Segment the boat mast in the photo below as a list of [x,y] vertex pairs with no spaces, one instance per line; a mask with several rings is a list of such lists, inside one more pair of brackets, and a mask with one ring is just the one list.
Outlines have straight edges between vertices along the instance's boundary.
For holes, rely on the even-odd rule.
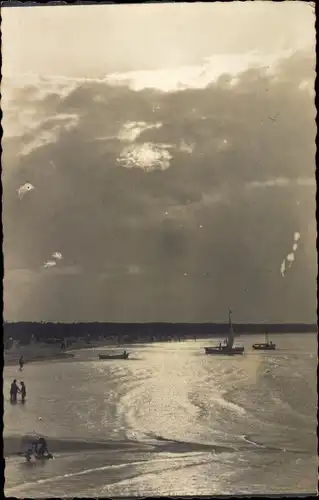
[[231,348],[233,347],[234,339],[234,332],[233,328],[231,314],[232,316],[232,312],[229,308],[229,333],[227,337],[227,339],[228,347]]

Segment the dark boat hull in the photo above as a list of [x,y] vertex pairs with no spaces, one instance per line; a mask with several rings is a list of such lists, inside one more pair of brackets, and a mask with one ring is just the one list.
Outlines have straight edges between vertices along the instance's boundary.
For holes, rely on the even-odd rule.
[[276,349],[276,345],[274,344],[266,344],[260,343],[262,344],[253,344],[252,348],[255,350],[274,350]]
[[128,359],[129,355],[130,354],[123,355],[125,354],[113,355],[106,355],[100,354],[99,357],[100,360],[104,360],[121,359]]
[[242,355],[244,352],[244,347],[234,347],[230,348],[226,347],[205,347],[205,354],[210,355]]

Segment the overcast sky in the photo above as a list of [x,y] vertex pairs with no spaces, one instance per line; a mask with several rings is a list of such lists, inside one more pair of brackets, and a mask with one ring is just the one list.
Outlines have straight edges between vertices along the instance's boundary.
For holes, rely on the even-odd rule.
[[228,307],[232,306],[235,321],[316,321],[316,252],[315,195],[314,18],[312,7],[301,2],[235,2],[231,3],[106,6],[67,6],[2,8],[3,58],[2,104],[4,112],[3,166],[5,279],[4,284],[4,315],[6,320],[99,321],[215,321],[226,319]]
[[204,57],[220,54],[243,54],[247,52],[276,53],[285,50],[314,46],[314,17],[312,9],[304,2],[290,1],[278,3],[269,1],[251,2],[214,3],[129,5],[55,6],[8,8],[2,9],[3,63],[3,74],[31,72],[42,74],[95,77],[114,71],[142,70],[181,66],[200,63]]

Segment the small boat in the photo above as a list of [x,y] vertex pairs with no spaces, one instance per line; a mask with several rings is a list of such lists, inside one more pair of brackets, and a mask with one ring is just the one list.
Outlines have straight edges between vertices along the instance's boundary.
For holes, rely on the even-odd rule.
[[254,350],[275,350],[277,345],[268,340],[268,335],[269,334],[265,333],[265,342],[263,343],[256,343],[252,346]]
[[244,347],[240,346],[230,347],[226,344],[226,345],[217,346],[209,347],[205,347],[205,353],[211,355],[213,354],[218,355],[236,355],[243,354],[244,352]]
[[124,353],[118,354],[99,354],[99,359],[102,360],[120,359],[128,359],[129,355],[125,350]]
[[233,329],[231,316],[233,311],[229,310],[229,332],[226,339],[221,343],[217,346],[205,347],[205,354],[212,355],[238,355],[244,353],[244,346],[234,346],[234,340],[235,334]]

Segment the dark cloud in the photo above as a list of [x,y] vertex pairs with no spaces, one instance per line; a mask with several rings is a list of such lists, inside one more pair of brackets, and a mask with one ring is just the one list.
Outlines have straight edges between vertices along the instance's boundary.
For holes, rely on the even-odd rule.
[[[314,201],[315,186],[298,185],[297,179],[314,178],[315,112],[313,97],[309,91],[299,88],[301,83],[314,78],[312,57],[300,52],[283,62],[272,77],[263,69],[251,69],[240,75],[236,86],[232,82],[233,77],[225,75],[205,89],[190,89],[166,93],[154,90],[131,91],[128,86],[113,87],[101,82],[87,82],[68,92],[41,92],[32,85],[14,93],[12,104],[18,111],[32,107],[36,129],[32,132],[26,130],[23,136],[4,138],[4,195],[5,319],[104,320],[143,320],[204,321],[223,318],[230,303],[238,320],[313,321],[316,313],[316,267]],[[165,144],[172,157],[169,168],[162,171],[146,172],[141,168],[123,168],[116,161],[126,145],[144,143]],[[118,133],[128,121],[152,123],[160,122],[163,126],[144,130],[133,142],[119,140]],[[291,249],[294,231],[302,233],[295,263],[284,278],[280,274],[280,262]],[[44,132],[52,134],[51,141],[23,156],[16,154],[27,144],[40,138]],[[62,252],[64,257],[53,269],[44,269],[43,265],[55,251]],[[27,181],[36,188],[19,200],[16,190]],[[78,115],[77,125],[68,129],[59,115]],[[268,182],[283,177],[287,182],[271,187]],[[191,153],[181,147],[183,140],[190,148]]]

